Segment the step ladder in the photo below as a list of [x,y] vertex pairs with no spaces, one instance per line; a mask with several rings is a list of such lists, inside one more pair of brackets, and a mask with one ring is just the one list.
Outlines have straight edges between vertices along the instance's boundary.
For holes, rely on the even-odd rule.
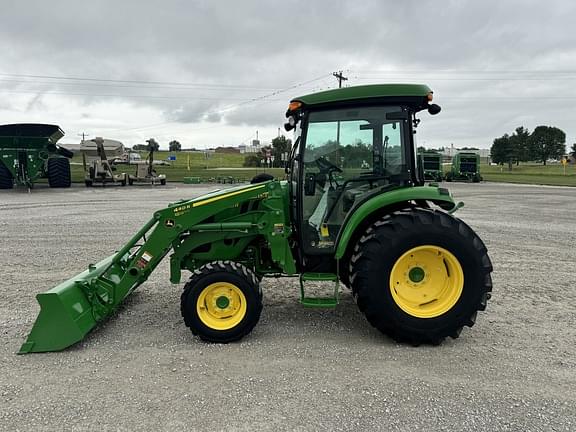
[[[304,273],[300,275],[300,285],[301,297],[300,301],[302,305],[306,307],[329,308],[333,308],[337,306],[339,302],[339,280],[337,274],[327,273]],[[334,283],[334,289],[332,297],[307,297],[305,294],[305,287],[304,289],[305,282],[310,282],[312,281],[316,282],[321,281],[330,281]]]

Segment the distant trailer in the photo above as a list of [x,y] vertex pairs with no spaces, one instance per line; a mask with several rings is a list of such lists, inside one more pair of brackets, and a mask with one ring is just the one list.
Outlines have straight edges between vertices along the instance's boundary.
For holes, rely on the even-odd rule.
[[0,189],[10,189],[17,185],[24,186],[31,189],[36,181],[42,178],[47,178],[50,188],[66,188],[71,186],[71,176],[69,159],[73,156],[72,152],[58,145],[57,141],[65,135],[58,125],[40,124],[10,124],[8,125],[0,125]]
[[90,187],[99,184],[104,185],[108,183],[117,184],[124,186],[127,184],[128,177],[126,173],[117,173],[115,164],[112,162],[116,158],[121,158],[124,154],[125,150],[123,145],[120,141],[105,139],[98,137],[91,140],[85,140],[81,142],[80,148],[83,158],[83,163],[85,175],[85,186]]
[[459,152],[453,157],[451,169],[446,175],[446,181],[460,181],[479,182],[483,180],[482,176],[480,174],[480,158],[478,154],[471,152]]

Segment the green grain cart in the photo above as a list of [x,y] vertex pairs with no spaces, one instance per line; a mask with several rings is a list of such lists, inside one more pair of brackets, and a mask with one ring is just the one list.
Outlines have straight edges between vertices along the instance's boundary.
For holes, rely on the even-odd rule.
[[419,153],[420,161],[423,170],[424,180],[433,181],[439,182],[443,180],[444,174],[443,176],[442,156],[440,153],[433,151],[424,151]]
[[446,175],[446,181],[450,182],[453,181],[460,181],[479,182],[483,180],[482,176],[480,174],[480,158],[478,154],[471,152],[459,152],[453,157],[451,170]]
[[57,188],[71,187],[71,178],[69,158],[73,155],[71,151],[57,145],[57,141],[65,134],[57,125],[39,124],[10,124],[0,126],[0,189],[12,189],[14,184],[32,188],[35,181],[41,178],[47,178],[50,187]]
[[[205,341],[224,343],[235,341],[249,334],[259,320],[263,305],[260,281],[263,277],[300,277],[300,302],[307,307],[337,307],[340,283],[350,288],[361,311],[372,325],[395,340],[412,344],[438,344],[446,337],[457,338],[464,326],[473,326],[478,311],[484,310],[492,290],[491,274],[492,266],[485,245],[468,225],[451,214],[459,208],[447,189],[426,185],[417,168],[413,139],[418,113],[427,110],[431,115],[440,112],[440,107],[431,103],[432,93],[426,85],[386,84],[337,89],[295,98],[288,107],[286,130],[294,130],[294,142],[287,166],[287,180],[279,180],[260,175],[252,184],[229,188],[171,204],[155,212],[150,220],[117,252],[48,291],[37,296],[41,311],[20,353],[61,350],[83,339],[87,333],[115,313],[126,297],[142,284],[169,254],[171,283],[180,284],[183,271],[190,273],[181,295],[181,312],[185,326]],[[309,281],[325,281],[333,284],[325,296],[310,296]],[[277,290],[286,286],[277,282]]]

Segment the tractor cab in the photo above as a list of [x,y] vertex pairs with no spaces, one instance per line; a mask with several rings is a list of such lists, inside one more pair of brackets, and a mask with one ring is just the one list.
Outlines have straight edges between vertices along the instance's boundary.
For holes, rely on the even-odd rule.
[[427,86],[389,84],[338,89],[293,99],[286,114],[288,120],[286,130],[294,129],[295,141],[287,170],[288,174],[294,225],[297,232],[301,252],[304,257],[305,269],[328,271],[329,264],[318,256],[332,257],[341,231],[346,221],[360,205],[377,195],[397,189],[423,184],[423,176],[419,171],[413,138],[414,130],[419,121],[415,116],[418,111],[428,109],[433,115],[440,111],[440,107],[430,104],[433,94]]

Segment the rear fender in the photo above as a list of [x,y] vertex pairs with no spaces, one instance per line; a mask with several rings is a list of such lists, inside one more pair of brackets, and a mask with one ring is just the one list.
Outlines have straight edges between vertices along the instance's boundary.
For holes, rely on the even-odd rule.
[[363,203],[350,214],[348,215],[338,236],[335,257],[337,259],[341,259],[345,254],[351,241],[355,238],[355,233],[358,228],[363,226],[365,221],[373,219],[376,214],[381,215],[383,210],[396,208],[403,203],[409,204],[413,201],[425,201],[433,203],[445,210],[450,211],[456,209],[456,204],[447,189],[438,187],[428,186],[421,186],[419,187],[409,187],[395,190],[378,195]]

